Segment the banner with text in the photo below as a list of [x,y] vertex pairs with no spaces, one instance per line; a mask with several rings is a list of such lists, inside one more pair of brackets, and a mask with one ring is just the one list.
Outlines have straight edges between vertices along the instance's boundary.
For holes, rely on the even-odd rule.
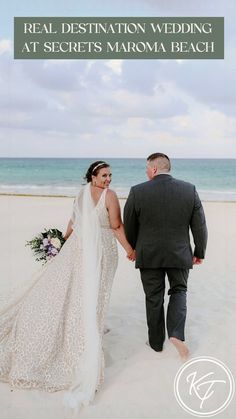
[[115,17],[14,17],[14,59],[21,59],[224,59],[224,17],[124,17],[120,18]]

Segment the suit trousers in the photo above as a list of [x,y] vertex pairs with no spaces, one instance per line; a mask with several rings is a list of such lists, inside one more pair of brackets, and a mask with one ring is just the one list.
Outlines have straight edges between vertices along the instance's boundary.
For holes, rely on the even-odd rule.
[[184,331],[187,310],[186,303],[187,282],[189,273],[189,269],[169,268],[162,268],[150,269],[142,268],[140,270],[141,278],[146,298],[146,311],[148,330],[149,343],[152,348],[157,351],[161,351],[163,349],[163,345],[165,338],[165,321],[164,306],[165,284],[165,279],[166,273],[168,278],[170,287],[168,291],[169,298],[166,323],[167,327],[168,337],[175,337],[183,341],[185,340]]

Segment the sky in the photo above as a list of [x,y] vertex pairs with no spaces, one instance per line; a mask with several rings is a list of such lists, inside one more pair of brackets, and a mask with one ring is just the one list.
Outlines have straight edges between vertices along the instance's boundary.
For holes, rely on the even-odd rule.
[[[235,25],[236,15],[235,0],[166,0],[118,0],[114,3],[107,0],[39,0],[10,0],[1,4],[0,23],[0,157],[145,157],[154,152],[163,152],[174,158],[236,158],[236,29]],[[225,16],[225,60],[219,60],[13,60],[13,20],[14,16],[157,16]]]

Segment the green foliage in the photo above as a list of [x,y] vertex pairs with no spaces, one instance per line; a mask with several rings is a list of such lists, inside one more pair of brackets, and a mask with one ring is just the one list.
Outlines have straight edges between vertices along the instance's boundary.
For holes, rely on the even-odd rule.
[[65,242],[65,240],[61,231],[55,228],[51,228],[53,229],[44,229],[44,232],[43,232],[39,234],[31,240],[26,242],[26,246],[30,246],[36,259],[36,261],[43,261],[45,264],[49,258],[48,255],[48,247],[43,246],[43,240],[46,239],[58,238],[60,241],[62,247]]

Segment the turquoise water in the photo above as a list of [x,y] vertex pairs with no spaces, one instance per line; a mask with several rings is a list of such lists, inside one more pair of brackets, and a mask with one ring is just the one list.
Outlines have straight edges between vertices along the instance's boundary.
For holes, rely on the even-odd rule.
[[[84,182],[83,177],[87,169],[92,162],[102,158],[87,159],[49,158],[0,158],[0,193],[14,193],[45,194],[74,196],[78,191]],[[172,159],[172,175],[180,179],[188,181],[195,184],[202,199],[207,200],[236,201],[236,159]],[[111,158],[106,160],[111,164],[113,178],[111,187],[116,191],[119,197],[126,197],[131,186],[138,183],[146,181],[146,159],[117,159]]]

